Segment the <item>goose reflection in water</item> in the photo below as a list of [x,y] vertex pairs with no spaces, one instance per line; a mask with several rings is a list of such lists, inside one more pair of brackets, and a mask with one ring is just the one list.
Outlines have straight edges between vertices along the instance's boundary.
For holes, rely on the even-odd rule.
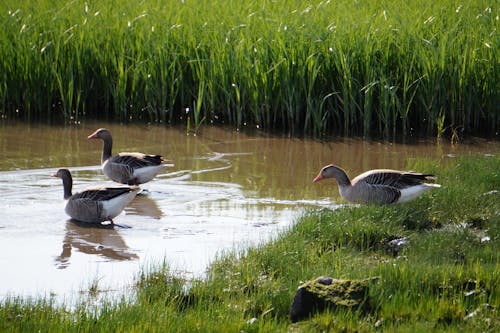
[[130,203],[129,203],[125,209],[126,213],[130,215],[137,215],[150,217],[156,219],[160,219],[163,215],[163,213],[156,201],[150,198],[148,194],[140,194]]
[[110,226],[103,226],[95,224],[82,223],[72,219],[66,222],[66,233],[63,241],[62,252],[55,260],[57,269],[62,269],[67,268],[70,264],[70,259],[73,250],[86,254],[97,255],[110,260],[118,261],[135,260],[139,258],[136,254],[131,252],[123,239],[118,232]]

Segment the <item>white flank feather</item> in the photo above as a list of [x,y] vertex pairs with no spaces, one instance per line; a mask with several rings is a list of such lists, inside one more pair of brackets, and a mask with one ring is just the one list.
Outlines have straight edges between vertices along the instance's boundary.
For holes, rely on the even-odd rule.
[[434,184],[424,183],[419,185],[413,186],[400,190],[401,194],[400,198],[398,199],[397,203],[403,203],[408,202],[414,199],[420,195],[428,189],[441,187],[442,186],[438,184]]
[[144,183],[148,182],[154,178],[160,171],[166,167],[167,166],[163,164],[159,164],[161,165],[143,167],[141,168],[135,169],[133,175],[133,179],[137,179],[137,183],[141,184]]
[[137,190],[116,197],[110,200],[102,201],[103,207],[103,216],[113,218],[119,215],[123,210],[128,203],[133,200],[138,192]]

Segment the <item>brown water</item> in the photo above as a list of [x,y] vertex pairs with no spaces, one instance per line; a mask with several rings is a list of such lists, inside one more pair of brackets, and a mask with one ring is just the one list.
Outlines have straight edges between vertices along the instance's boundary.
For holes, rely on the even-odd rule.
[[[243,133],[205,126],[197,136],[187,135],[184,130],[160,127],[107,125],[95,123],[76,127],[53,127],[18,125],[0,127],[0,210],[2,214],[0,218],[0,298],[9,295],[55,295],[60,298],[70,299],[79,298],[79,290],[86,290],[96,280],[100,290],[122,290],[132,283],[141,270],[166,261],[173,269],[189,276],[200,276],[219,251],[242,247],[269,239],[281,229],[288,226],[305,210],[326,207],[334,208],[340,201],[335,181],[313,184],[312,180],[322,166],[332,162],[344,167],[351,176],[372,168],[403,168],[415,157],[436,157],[452,163],[456,155],[475,153],[499,154],[499,143],[479,141],[472,145],[451,146],[446,144],[422,143],[410,145],[376,143],[357,140],[342,140],[326,143],[316,141],[262,136],[248,136]],[[99,166],[102,145],[100,141],[86,139],[96,128],[105,126],[110,129],[114,138],[113,152],[132,151],[160,154],[173,162],[174,166],[143,187],[148,190],[148,195],[137,197],[115,221],[130,228],[101,229],[74,224],[65,214],[61,180],[49,176],[60,167],[70,167],[74,178],[74,192],[95,184],[113,184],[104,177]]]

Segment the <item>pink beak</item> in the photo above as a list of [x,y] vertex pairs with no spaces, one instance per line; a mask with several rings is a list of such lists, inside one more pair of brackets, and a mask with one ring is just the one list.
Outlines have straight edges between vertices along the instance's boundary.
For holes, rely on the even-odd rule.
[[314,178],[313,182],[317,182],[323,179],[323,177],[320,173],[318,176]]
[[94,133],[90,135],[89,134],[88,139],[92,139],[96,138],[96,134]]

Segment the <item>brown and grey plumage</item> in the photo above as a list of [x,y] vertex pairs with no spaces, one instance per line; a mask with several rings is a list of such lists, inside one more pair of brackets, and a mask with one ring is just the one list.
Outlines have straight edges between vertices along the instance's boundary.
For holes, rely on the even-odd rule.
[[136,185],[145,183],[153,179],[160,171],[166,167],[162,158],[160,155],[151,155],[135,152],[125,152],[112,156],[112,137],[110,133],[107,129],[101,128],[96,130],[93,134],[89,135],[87,139],[99,139],[103,140],[103,148],[101,161],[104,174],[114,181],[119,183],[131,185]]
[[432,174],[426,174],[386,169],[371,170],[361,174],[351,181],[344,170],[338,166],[330,165],[326,165],[312,182],[317,182],[326,178],[334,178],[337,180],[341,197],[347,201],[355,203],[370,204],[381,204],[403,203],[414,199],[427,190],[431,188],[440,187],[440,184],[426,183],[425,181],[434,179]]
[[60,169],[52,176],[62,178],[64,191],[64,199],[67,200],[65,211],[69,216],[78,221],[90,223],[97,223],[109,221],[113,224],[113,218],[120,214],[129,202],[134,199],[140,188],[136,186],[128,187],[102,187],[90,188],[78,193],[72,194],[72,185],[73,183],[71,174],[68,169]]

